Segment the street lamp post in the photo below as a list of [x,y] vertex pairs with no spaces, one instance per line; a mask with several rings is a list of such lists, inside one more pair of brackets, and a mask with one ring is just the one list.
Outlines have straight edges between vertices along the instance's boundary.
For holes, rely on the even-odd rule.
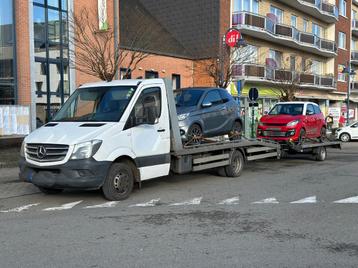
[[352,70],[349,63],[347,63],[346,67],[342,70],[342,74],[343,73],[348,75],[348,84],[347,95],[346,104],[347,108],[346,115],[346,125],[349,125],[349,117],[350,99],[351,88],[350,79],[351,75],[355,75],[357,73],[353,70]]

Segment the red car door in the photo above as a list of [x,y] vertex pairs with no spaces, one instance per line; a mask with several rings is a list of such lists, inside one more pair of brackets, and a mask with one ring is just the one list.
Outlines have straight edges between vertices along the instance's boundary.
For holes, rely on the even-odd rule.
[[316,118],[313,105],[311,104],[307,104],[306,114],[305,118],[306,132],[306,136],[309,138],[315,137],[316,119]]

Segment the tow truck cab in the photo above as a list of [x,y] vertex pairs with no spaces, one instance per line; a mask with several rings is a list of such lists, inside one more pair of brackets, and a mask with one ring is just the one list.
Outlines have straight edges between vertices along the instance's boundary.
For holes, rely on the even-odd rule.
[[[21,151],[20,170],[20,178],[25,181],[31,182],[46,193],[60,191],[66,188],[97,189],[102,187],[109,189],[104,195],[110,199],[121,199],[128,196],[127,185],[133,183],[127,177],[133,175],[137,181],[141,181],[157,177],[168,175],[170,167],[170,132],[168,107],[164,81],[159,78],[149,80],[128,80],[87,84],[82,86],[74,92],[51,122],[33,132],[25,138]],[[115,173],[118,178],[113,180],[111,185],[105,185],[105,179],[110,172]],[[123,161],[127,162],[127,167],[123,169]]]

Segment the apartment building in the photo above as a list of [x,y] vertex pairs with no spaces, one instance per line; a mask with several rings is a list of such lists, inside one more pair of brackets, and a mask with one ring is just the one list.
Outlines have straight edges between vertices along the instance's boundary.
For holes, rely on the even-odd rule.
[[346,76],[340,73],[350,59],[350,19],[351,5],[350,1],[340,0],[321,1],[309,0],[233,0],[232,7],[232,26],[240,29],[252,52],[250,58],[240,62],[235,70],[235,79],[240,81],[242,102],[247,108],[247,93],[250,88],[254,87],[258,88],[261,96],[259,103],[259,110],[255,116],[259,117],[277,101],[279,89],[285,84],[293,83],[297,89],[295,94],[298,99],[314,101],[319,104],[321,108],[326,114],[330,112],[330,107],[341,109],[345,104],[346,94],[348,86]]
[[[353,0],[352,3],[352,12],[351,16],[352,20],[351,37],[351,66],[352,68],[356,73],[358,69],[358,2],[357,0]],[[352,81],[351,92],[353,101],[355,101],[358,97],[358,75],[356,75],[352,77]]]

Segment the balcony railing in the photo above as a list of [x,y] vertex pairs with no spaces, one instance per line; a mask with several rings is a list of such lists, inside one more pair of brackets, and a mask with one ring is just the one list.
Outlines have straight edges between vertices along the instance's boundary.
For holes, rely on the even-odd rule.
[[298,48],[303,45],[325,52],[333,53],[337,53],[337,44],[333,41],[321,38],[311,33],[302,32],[292,26],[278,23],[276,23],[271,19],[267,17],[258,14],[246,12],[239,12],[233,13],[232,20],[233,26],[237,26],[239,28],[259,30],[264,31],[273,36],[280,38],[279,42],[282,42],[282,37],[286,38],[291,41],[295,43]]
[[336,79],[332,76],[325,76],[309,73],[305,73],[287,70],[285,69],[275,69],[271,67],[265,65],[253,64],[244,64],[242,65],[235,65],[233,69],[233,76],[240,78],[245,77],[250,80],[260,80],[277,84],[282,83],[288,84],[290,83],[298,85],[302,87],[306,87],[308,86],[318,88],[325,88],[329,89],[336,88]]
[[306,3],[307,3],[314,6],[323,12],[336,17],[337,19],[338,17],[338,7],[325,1],[319,0],[301,0],[301,2]]

